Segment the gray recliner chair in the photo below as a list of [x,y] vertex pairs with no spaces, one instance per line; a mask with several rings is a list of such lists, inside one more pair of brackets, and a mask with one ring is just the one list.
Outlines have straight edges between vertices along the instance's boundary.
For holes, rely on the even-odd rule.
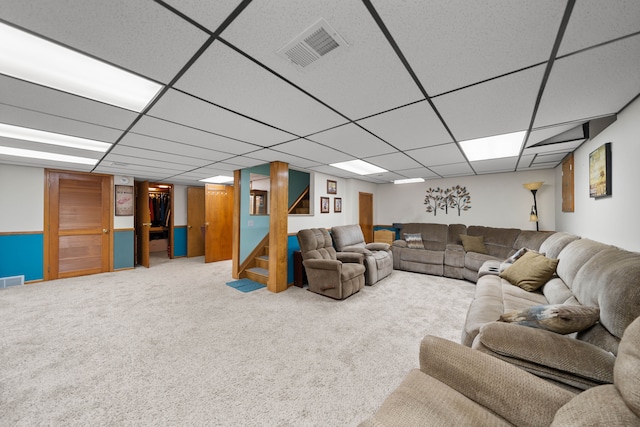
[[336,299],[343,299],[357,292],[364,287],[365,281],[364,274],[363,255],[356,253],[338,253],[333,246],[331,237],[326,229],[316,229],[302,229],[296,234],[299,243],[309,286],[308,290]]
[[393,256],[390,245],[386,243],[366,243],[361,228],[357,223],[353,225],[348,225],[332,227],[331,232],[337,251],[359,253],[364,256],[364,264],[366,268],[365,281],[365,285],[372,285],[391,274],[393,267]]

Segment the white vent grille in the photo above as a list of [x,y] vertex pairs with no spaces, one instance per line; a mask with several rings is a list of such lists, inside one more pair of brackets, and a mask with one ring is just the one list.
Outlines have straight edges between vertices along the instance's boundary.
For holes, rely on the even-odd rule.
[[5,288],[13,286],[24,285],[24,275],[20,275],[22,276],[15,276],[0,278],[0,288]]
[[344,39],[322,18],[314,24],[277,51],[280,56],[303,68],[308,66],[330,52],[341,46],[348,46]]

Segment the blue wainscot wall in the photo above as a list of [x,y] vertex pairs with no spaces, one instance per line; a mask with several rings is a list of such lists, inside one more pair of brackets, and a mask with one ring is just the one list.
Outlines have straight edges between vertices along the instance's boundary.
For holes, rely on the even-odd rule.
[[0,235],[0,277],[18,276],[25,275],[25,281],[34,281],[43,280],[43,233],[27,233],[21,234]]

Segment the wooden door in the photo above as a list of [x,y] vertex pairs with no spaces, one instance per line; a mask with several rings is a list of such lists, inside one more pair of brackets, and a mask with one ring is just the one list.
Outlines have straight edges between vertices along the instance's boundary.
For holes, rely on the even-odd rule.
[[204,244],[204,238],[201,227],[204,227],[205,219],[205,191],[204,187],[187,187],[187,257],[193,257],[205,255]]
[[562,212],[574,212],[574,160],[573,153],[572,153],[562,161]]
[[149,255],[149,237],[151,224],[149,204],[149,182],[147,181],[136,183],[136,222],[135,226],[137,250],[137,263],[145,267],[149,268],[150,264]]
[[113,270],[113,244],[112,240],[113,206],[112,177],[107,175],[53,171],[46,171],[47,187],[45,205],[45,218],[48,224],[45,230],[45,280],[107,272]]
[[206,184],[205,191],[205,262],[211,262],[232,259],[233,222],[234,187],[230,186],[211,184]]
[[359,224],[361,227],[366,243],[373,242],[373,194],[369,193],[365,193],[359,192]]

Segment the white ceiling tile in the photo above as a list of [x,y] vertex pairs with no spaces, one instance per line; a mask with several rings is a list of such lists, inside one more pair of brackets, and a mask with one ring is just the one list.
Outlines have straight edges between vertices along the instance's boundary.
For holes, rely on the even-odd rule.
[[[222,33],[222,37],[270,68],[329,104],[352,119],[360,118],[421,99],[422,95],[382,33],[361,2],[347,2],[340,0],[325,0],[321,2],[252,2],[240,16]],[[274,53],[317,21],[322,16],[350,45],[346,48],[337,48],[306,68],[302,70]]]
[[516,157],[511,157],[507,158],[493,159],[488,160],[478,161],[471,162],[473,169],[478,173],[493,173],[511,171],[515,171],[518,158]]
[[293,86],[221,43],[217,42],[212,45],[189,69],[177,83],[175,87],[235,111],[241,111],[247,116],[295,134],[302,136],[345,123],[347,120]]
[[104,152],[100,152],[56,145],[24,140],[9,138],[0,136],[0,146],[8,147],[52,153],[74,156],[99,160],[104,154]]
[[578,148],[585,140],[579,140],[562,143],[551,144],[537,147],[530,147],[525,149],[524,152],[526,154],[538,154],[542,153],[565,152],[571,152]]
[[527,142],[527,148],[533,145],[575,128],[575,127],[581,125],[577,123],[571,123],[558,126],[554,126],[543,128],[533,129],[529,135]]
[[358,121],[358,123],[400,150],[407,150],[446,143],[452,141],[451,137],[442,123],[427,101],[423,101]]
[[354,124],[349,124],[315,134],[309,137],[311,140],[347,153],[355,157],[360,158],[373,156],[390,153],[396,151],[395,149],[375,136]]
[[575,3],[568,25],[562,40],[558,54],[562,55],[605,42],[640,31],[640,3],[636,0],[619,0],[613,1],[591,0],[580,0]]
[[398,170],[398,173],[407,178],[422,178],[426,179],[431,178],[438,178],[439,176],[430,170],[426,168],[417,168],[413,169]]
[[294,155],[300,157],[326,164],[352,160],[356,160],[351,156],[333,149],[305,139],[298,140],[281,144],[274,148],[280,151],[289,153]]
[[[217,160],[205,159],[194,156],[191,156],[188,149],[181,152],[177,150],[173,150],[169,152],[162,151],[156,149],[152,150],[144,148],[136,148],[124,145],[121,143],[114,147],[110,154],[125,156],[130,156],[134,162],[138,159],[148,159],[166,162],[170,164],[182,165],[186,169],[190,169],[197,166],[198,167],[204,166],[212,163]],[[180,148],[177,143],[175,148]],[[224,158],[229,158],[227,154]]]
[[211,104],[175,90],[171,90],[152,107],[149,112],[150,116],[164,119],[176,123],[215,133],[219,135],[240,140],[262,146],[268,146],[291,139],[292,135],[262,124],[215,106]]
[[227,153],[238,154],[242,154],[254,151],[258,148],[256,145],[250,144],[211,133],[148,116],[143,116],[136,124],[131,131],[138,134],[150,136],[160,139],[164,139],[177,142],[183,144]]
[[560,152],[562,153],[539,154],[534,158],[533,164],[540,164],[557,163],[561,162],[564,158],[568,152]]
[[425,2],[421,0],[398,2],[383,0],[375,0],[373,3],[429,95],[432,96],[539,63],[548,60],[558,31],[565,7],[565,2],[549,0],[531,2],[506,0],[494,0],[490,2],[477,2],[465,0],[440,0]]
[[43,168],[51,168],[63,170],[91,172],[93,165],[85,165],[73,163],[61,162],[28,158],[9,156],[0,154],[0,164],[18,165],[21,166]]
[[0,103],[76,120],[122,130],[127,129],[138,115],[130,111],[52,89],[5,76],[0,74]]
[[364,160],[375,165],[387,170],[402,170],[407,169],[418,168],[422,165],[404,153],[398,152],[395,153],[364,158]]
[[542,79],[544,66],[536,67],[441,96],[433,99],[435,106],[439,110],[454,136],[459,141],[514,132],[528,129],[536,99]]
[[344,170],[327,165],[317,166],[309,168],[310,170],[329,175],[344,178],[358,178],[360,175],[355,174]]
[[424,165],[432,169],[432,166],[459,163],[465,161],[464,157],[456,144],[452,143],[436,146],[407,151],[406,153],[413,158]]
[[167,84],[176,75],[207,39],[208,35],[185,21],[157,3],[144,0],[117,0],[105,2],[98,0],[77,0],[30,2],[19,0],[3,0],[0,14],[2,18],[27,28],[41,35],[57,40],[66,45]]
[[151,167],[158,171],[164,171],[174,174],[190,170],[195,167],[161,160],[156,160],[148,158],[147,159],[109,153],[102,162],[107,164],[114,163],[114,166],[118,165],[123,166],[125,163],[127,168],[135,169],[142,168]]
[[535,154],[531,154],[531,155],[524,153],[521,157],[519,162],[517,166],[517,171],[529,169],[535,157]]
[[468,163],[459,163],[455,164],[451,164],[429,167],[436,173],[443,177],[449,177],[462,176],[473,175],[474,173]]
[[535,126],[544,126],[556,123],[569,122],[607,115],[617,112],[640,92],[640,36],[636,36],[556,60],[545,89],[535,121]]
[[133,133],[128,133],[116,147],[124,146],[147,150],[151,150],[162,153],[167,156],[175,155],[180,156],[188,156],[210,162],[224,160],[234,156],[234,154],[175,142]]
[[312,160],[306,159],[282,152],[276,149],[263,149],[252,153],[246,156],[264,161],[266,162],[281,161],[300,168],[306,168],[319,165],[319,163]]
[[73,120],[58,116],[53,115],[11,106],[4,104],[0,104],[0,122],[7,124],[55,133],[106,142],[113,143],[123,134],[123,131],[103,126],[95,125],[77,120]]

